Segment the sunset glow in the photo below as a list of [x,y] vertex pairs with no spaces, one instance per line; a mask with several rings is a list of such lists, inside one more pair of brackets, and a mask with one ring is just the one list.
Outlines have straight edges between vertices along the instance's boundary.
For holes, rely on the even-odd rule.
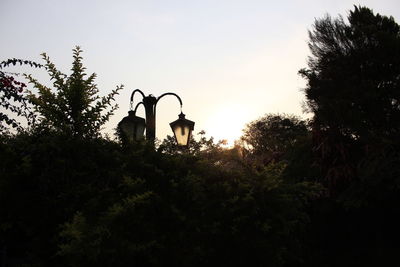
[[243,112],[243,111],[240,105],[228,104],[215,110],[212,116],[207,119],[206,124],[207,128],[210,129],[207,133],[212,136],[217,140],[226,140],[229,146],[233,145],[235,140],[238,140],[242,134],[242,130],[247,122],[248,121],[247,112]]

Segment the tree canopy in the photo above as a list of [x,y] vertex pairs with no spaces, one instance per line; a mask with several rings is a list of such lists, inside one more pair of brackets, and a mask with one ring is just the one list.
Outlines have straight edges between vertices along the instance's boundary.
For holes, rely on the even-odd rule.
[[328,14],[325,18],[316,20],[313,28],[309,33],[309,45],[311,53],[308,63],[308,68],[303,69],[299,72],[305,77],[308,83],[305,89],[307,109],[315,114],[314,125],[324,129],[330,129],[338,131],[342,135],[355,139],[372,141],[373,139],[378,141],[398,138],[400,128],[400,28],[393,18],[374,13],[369,8],[356,6],[349,14],[347,23],[342,17],[332,19]]
[[300,140],[305,137],[308,133],[306,122],[295,116],[282,114],[267,114],[257,120],[250,122],[243,131],[243,134],[241,140],[248,151],[255,155],[264,155],[266,163],[272,160],[278,160]]
[[47,71],[53,84],[54,90],[42,84],[30,75],[25,76],[33,86],[37,89],[37,93],[31,91],[28,97],[29,101],[33,104],[36,112],[40,115],[39,119],[41,124],[52,129],[73,136],[86,137],[97,137],[100,133],[100,129],[109,119],[112,114],[118,107],[118,105],[111,105],[114,98],[123,87],[122,85],[118,87],[106,96],[101,97],[98,95],[99,91],[95,83],[96,73],[89,75],[86,79],[85,67],[83,67],[81,54],[82,50],[78,46],[72,50],[73,54],[72,72],[69,76],[60,72],[50,60],[50,59],[44,52],[42,55],[45,65]]
[[300,74],[307,80],[307,85],[304,90],[306,98],[306,108],[314,115],[311,122],[315,155],[315,164],[321,169],[321,182],[329,189],[327,198],[316,201],[310,214],[312,223],[311,233],[315,236],[314,242],[318,248],[312,262],[317,266],[340,266],[345,263],[351,266],[384,265],[395,259],[396,240],[400,235],[398,228],[400,213],[398,206],[399,200],[399,180],[400,144],[399,140],[400,122],[400,28],[393,18],[374,13],[370,8],[355,6],[348,16],[347,21],[340,17],[333,19],[328,15],[316,20],[309,34],[309,44],[311,55],[308,61],[308,67],[300,70]]

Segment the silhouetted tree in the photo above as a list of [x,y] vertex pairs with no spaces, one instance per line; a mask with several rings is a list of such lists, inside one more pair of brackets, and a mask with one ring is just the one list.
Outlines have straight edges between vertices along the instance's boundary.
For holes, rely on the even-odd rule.
[[314,114],[312,121],[313,138],[317,161],[322,170],[324,183],[329,189],[330,197],[316,201],[310,212],[312,220],[310,237],[315,250],[305,266],[367,266],[386,265],[395,259],[398,248],[396,241],[400,236],[398,228],[400,213],[398,206],[400,191],[398,185],[400,174],[399,136],[400,132],[400,28],[393,18],[380,15],[365,7],[356,7],[348,14],[348,23],[342,18],[333,19],[329,16],[316,20],[310,34],[309,46],[312,54],[308,62],[308,67],[299,71],[308,82],[305,89],[307,110]]
[[308,135],[308,130],[306,124],[306,122],[295,116],[282,114],[268,114],[249,123],[243,131],[243,134],[241,138],[241,142],[248,153],[252,156],[252,160],[256,160],[261,161],[262,164],[266,164],[272,161],[280,161],[286,153],[295,146],[296,143]]
[[[308,62],[308,68],[300,70],[300,74],[304,76],[308,83],[305,89],[307,109],[314,113],[313,124],[313,131],[322,159],[321,163],[326,165],[328,176],[331,186],[339,188],[343,186],[356,176],[355,169],[357,165],[357,154],[380,150],[383,146],[397,144],[400,130],[400,28],[393,18],[375,14],[369,9],[365,7],[356,7],[349,14],[347,23],[340,17],[334,20],[328,15],[322,19],[316,20],[313,30],[309,32],[310,38],[309,45],[312,55]],[[361,146],[365,151],[360,151]]]
[[260,118],[247,124],[240,141],[239,146],[241,149],[241,154],[247,165],[259,168],[274,162],[283,162],[286,166],[283,175],[286,180],[297,181],[318,181],[320,177],[319,169],[314,163],[315,159],[313,153],[313,148],[311,132],[306,121],[296,116],[287,114],[267,114]]
[[28,97],[34,106],[36,112],[40,113],[40,121],[42,126],[49,127],[54,130],[73,136],[88,137],[97,137],[100,133],[100,129],[108,120],[118,106],[111,104],[114,98],[123,87],[119,86],[109,94],[103,97],[98,96],[98,91],[97,86],[94,82],[96,74],[92,74],[86,78],[85,69],[82,64],[81,49],[77,46],[73,51],[73,55],[72,74],[69,76],[60,72],[50,60],[48,56],[44,53],[42,55],[45,62],[45,66],[50,78],[53,82],[54,90],[42,84],[30,75],[25,76],[33,86],[37,89],[37,93],[31,92]]
[[355,7],[354,11],[350,11],[347,25],[342,18],[333,20],[328,16],[315,22],[314,28],[310,33],[310,40],[309,44],[312,56],[309,60],[309,68],[299,71],[308,80],[308,85],[305,90],[307,101],[307,107],[315,114],[314,123],[323,129],[328,128],[336,128],[341,134],[355,139],[368,140],[376,139],[380,140],[399,136],[400,110],[400,86],[399,82],[400,64],[400,28],[393,18],[374,14],[370,9],[363,7]]

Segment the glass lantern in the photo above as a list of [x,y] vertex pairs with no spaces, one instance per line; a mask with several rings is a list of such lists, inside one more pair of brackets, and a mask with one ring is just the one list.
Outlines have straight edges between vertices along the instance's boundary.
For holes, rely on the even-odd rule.
[[129,142],[131,142],[135,140],[139,140],[143,138],[146,124],[144,118],[139,117],[135,115],[135,111],[130,111],[128,112],[128,116],[124,117],[118,125],[118,127],[121,131],[126,137]]
[[189,143],[191,137],[192,131],[194,128],[194,122],[189,120],[185,119],[185,115],[181,112],[179,116],[178,120],[175,121],[170,123],[170,125],[174,134],[178,146],[186,147],[190,144]]

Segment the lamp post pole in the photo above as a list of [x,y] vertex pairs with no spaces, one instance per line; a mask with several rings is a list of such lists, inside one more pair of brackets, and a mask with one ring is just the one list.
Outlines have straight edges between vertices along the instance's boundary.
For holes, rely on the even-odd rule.
[[[155,112],[157,100],[154,96],[150,95],[148,96],[143,98],[143,104],[145,108],[146,124],[146,139],[154,141],[156,136],[155,131],[156,124],[156,120],[155,115],[156,117],[156,112]],[[133,97],[132,100],[133,102]]]
[[182,106],[183,104],[181,98],[177,94],[168,92],[163,94],[157,98],[152,95],[145,96],[145,94],[139,89],[135,89],[132,93],[130,99],[130,105],[131,109],[133,108],[134,98],[135,93],[139,93],[142,97],[142,101],[137,104],[134,109],[135,114],[137,109],[140,105],[143,105],[145,109],[146,121],[146,127],[145,125],[146,133],[146,139],[154,143],[156,136],[156,107],[159,100],[163,97],[169,95],[175,96],[178,100],[180,104],[181,110],[182,112]]

